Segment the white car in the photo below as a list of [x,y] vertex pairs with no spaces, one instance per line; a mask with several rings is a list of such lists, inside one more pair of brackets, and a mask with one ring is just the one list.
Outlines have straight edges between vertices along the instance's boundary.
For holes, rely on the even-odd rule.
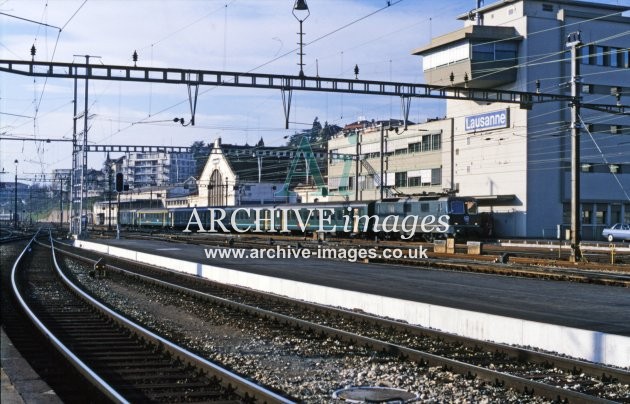
[[621,224],[617,223],[611,227],[603,230],[602,235],[606,239],[611,242],[615,240],[630,240],[630,225],[626,224]]

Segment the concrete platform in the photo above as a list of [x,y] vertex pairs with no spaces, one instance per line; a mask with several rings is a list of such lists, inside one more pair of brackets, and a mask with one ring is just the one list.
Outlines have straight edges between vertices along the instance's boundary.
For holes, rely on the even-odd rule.
[[630,361],[630,292],[625,288],[544,280],[413,268],[400,266],[300,258],[284,259],[207,259],[203,246],[170,243],[165,241],[123,240],[99,240],[98,244],[79,240],[76,245],[202,276],[222,282],[242,285],[315,302],[357,309],[475,338],[534,346],[599,362],[626,366]]
[[62,402],[56,394],[39,376],[30,366],[15,348],[3,329],[0,330],[1,348],[1,398],[2,404],[45,403],[56,404]]

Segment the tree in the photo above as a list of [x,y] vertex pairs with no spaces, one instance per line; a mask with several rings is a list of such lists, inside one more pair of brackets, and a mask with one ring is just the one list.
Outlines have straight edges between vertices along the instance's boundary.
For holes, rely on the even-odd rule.
[[317,148],[325,148],[328,141],[335,134],[341,130],[341,127],[334,125],[330,125],[326,122],[323,128],[317,117],[315,117],[311,128],[300,131],[302,132],[297,132],[289,137],[287,144],[288,147],[297,148],[300,144],[302,137],[306,136],[308,139],[311,145]]
[[195,162],[195,177],[199,177],[204,169],[205,165],[212,148],[210,145],[206,145],[203,141],[195,141],[191,146],[191,150],[193,158]]

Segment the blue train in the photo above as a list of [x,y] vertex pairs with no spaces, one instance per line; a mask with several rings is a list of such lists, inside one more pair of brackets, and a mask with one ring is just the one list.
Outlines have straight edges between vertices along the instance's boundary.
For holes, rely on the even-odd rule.
[[478,211],[477,201],[470,197],[446,196],[389,199],[381,201],[338,202],[283,204],[269,205],[155,209],[120,210],[120,221],[122,226],[138,228],[158,228],[197,232],[237,232],[312,233],[317,231],[345,235],[388,238],[415,239],[422,237],[426,240],[448,237],[479,237],[483,235],[483,217]]

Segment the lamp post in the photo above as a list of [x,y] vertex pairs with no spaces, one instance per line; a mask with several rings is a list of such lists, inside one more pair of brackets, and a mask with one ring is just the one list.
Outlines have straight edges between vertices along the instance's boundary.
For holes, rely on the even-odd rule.
[[[304,78],[303,65],[304,67],[303,60],[303,38],[302,23],[310,16],[310,12],[306,3],[306,0],[296,0],[293,8],[292,13],[297,20],[298,20],[300,25],[299,40],[300,49],[299,53],[300,59],[300,64],[299,62],[300,69],[299,76]],[[306,11],[307,14],[302,18],[298,17],[295,11]]]
[[260,155],[257,151],[252,153],[252,157],[256,157],[258,161],[258,183],[261,183],[262,165],[262,155]]
[[18,161],[16,158],[14,162],[15,166],[15,172],[14,193],[14,228],[17,229],[18,227],[18,219],[19,217],[17,207],[17,179]]
[[228,178],[226,175],[225,180],[225,205],[223,206],[227,206],[228,204]]

